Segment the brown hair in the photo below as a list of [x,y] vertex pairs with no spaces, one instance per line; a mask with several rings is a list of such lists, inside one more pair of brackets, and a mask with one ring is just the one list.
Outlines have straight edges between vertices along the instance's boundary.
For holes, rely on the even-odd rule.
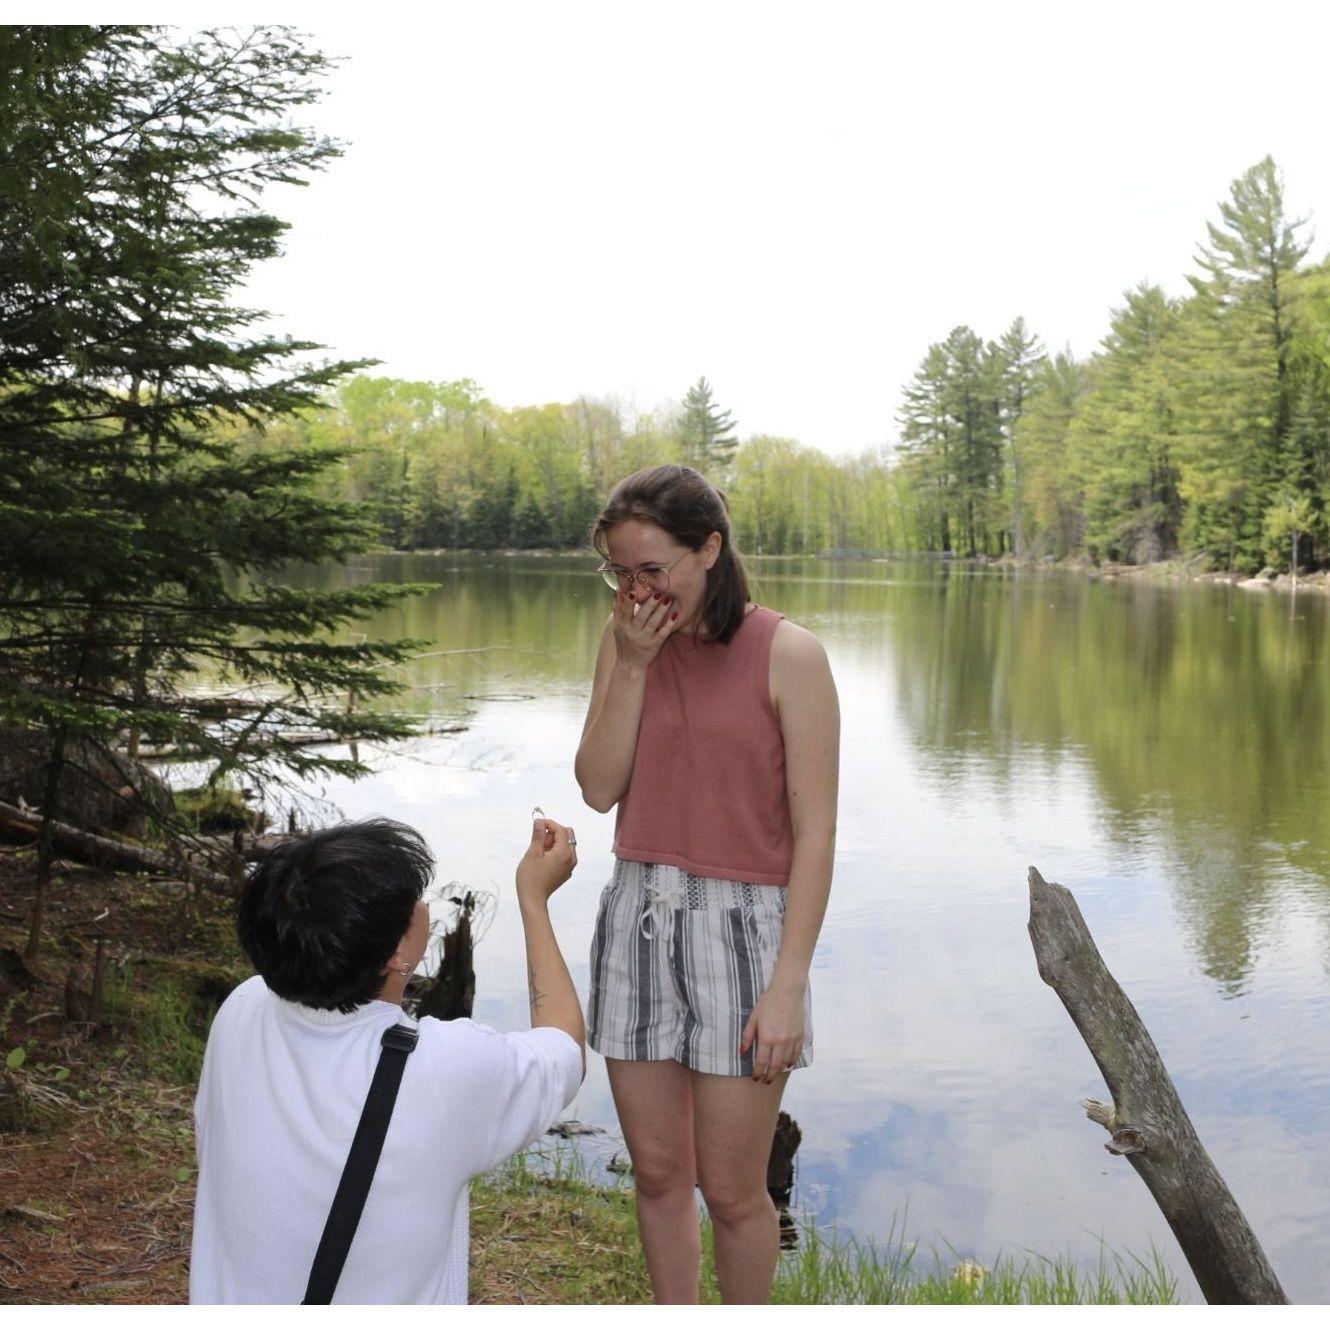
[[706,572],[706,584],[699,616],[712,640],[727,644],[743,622],[749,597],[748,574],[741,555],[734,544],[727,501],[723,493],[692,468],[675,463],[639,470],[618,483],[611,493],[591,532],[591,545],[605,560],[609,558],[607,536],[610,529],[622,522],[637,519],[652,522],[679,543],[696,552],[714,530],[722,536],[721,549],[714,565]]

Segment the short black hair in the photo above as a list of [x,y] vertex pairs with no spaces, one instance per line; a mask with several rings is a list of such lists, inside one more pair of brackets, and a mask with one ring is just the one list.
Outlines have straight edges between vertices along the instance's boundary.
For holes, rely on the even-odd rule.
[[433,874],[433,859],[421,836],[414,829],[386,818],[344,823],[283,842],[254,868],[238,902],[238,939],[259,974],[277,996],[310,1007],[348,1013],[376,997],[383,985],[383,970],[411,922],[413,912]]

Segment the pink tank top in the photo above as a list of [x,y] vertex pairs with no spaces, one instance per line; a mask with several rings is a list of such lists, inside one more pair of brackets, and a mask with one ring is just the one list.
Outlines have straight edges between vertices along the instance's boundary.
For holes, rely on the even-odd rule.
[[696,643],[690,635],[676,634],[669,638],[649,668],[629,789],[619,803],[613,851],[619,859],[672,864],[697,875],[777,886],[787,886],[794,844],[786,790],[783,736],[770,697],[769,672],[772,638],[783,615],[757,606],[748,615],[728,644]]

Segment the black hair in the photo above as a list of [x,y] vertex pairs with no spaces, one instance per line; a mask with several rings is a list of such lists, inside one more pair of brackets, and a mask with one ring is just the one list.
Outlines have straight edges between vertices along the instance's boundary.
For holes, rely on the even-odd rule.
[[593,528],[590,542],[602,557],[608,559],[608,531],[625,520],[644,519],[654,523],[676,541],[694,551],[699,550],[713,531],[721,533],[722,543],[716,562],[706,573],[706,583],[699,616],[712,640],[727,644],[743,622],[749,597],[748,571],[734,541],[726,495],[693,468],[677,464],[668,464],[637,471],[616,484]]
[[344,823],[283,842],[253,869],[238,903],[238,932],[241,945],[268,987],[281,998],[310,1007],[347,1013],[376,997],[384,982],[383,970],[412,921],[413,912],[433,874],[433,858],[418,831],[386,818]]

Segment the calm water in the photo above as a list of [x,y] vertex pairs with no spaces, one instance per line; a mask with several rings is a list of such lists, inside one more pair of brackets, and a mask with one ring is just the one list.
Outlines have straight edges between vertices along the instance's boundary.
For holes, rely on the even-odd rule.
[[[1026,865],[1072,888],[1105,959],[1153,1034],[1200,1134],[1296,1302],[1330,1301],[1330,816],[1330,600],[1253,595],[1215,586],[1160,587],[901,564],[762,561],[757,598],[817,633],[829,652],[844,712],[837,876],[812,976],[817,1063],[793,1076],[784,1103],[803,1127],[796,1202],[810,1216],[866,1238],[899,1230],[946,1257],[1068,1253],[1093,1267],[1104,1244],[1142,1254],[1157,1243],[1190,1299],[1200,1299],[1180,1251],[1131,1165],[1104,1152],[1105,1132],[1082,1116],[1080,1097],[1108,1097],[1097,1069],[1055,994],[1039,980],[1027,932]],[[594,909],[611,867],[612,820],[583,806],[571,770],[608,595],[577,558],[389,556],[306,580],[438,581],[439,590],[377,618],[371,632],[429,639],[435,654],[412,665],[410,706],[468,720],[469,730],[371,754],[375,775],[355,785],[332,781],[321,793],[346,816],[386,813],[422,828],[438,857],[441,879],[496,893],[497,909],[478,950],[477,1018],[501,1027],[524,1023],[527,997],[511,880],[535,804],[578,829],[581,868],[554,900],[554,921],[584,997]],[[615,1129],[604,1064],[595,1054],[573,1116]],[[619,1142],[591,1137],[590,1156],[604,1163]]]

